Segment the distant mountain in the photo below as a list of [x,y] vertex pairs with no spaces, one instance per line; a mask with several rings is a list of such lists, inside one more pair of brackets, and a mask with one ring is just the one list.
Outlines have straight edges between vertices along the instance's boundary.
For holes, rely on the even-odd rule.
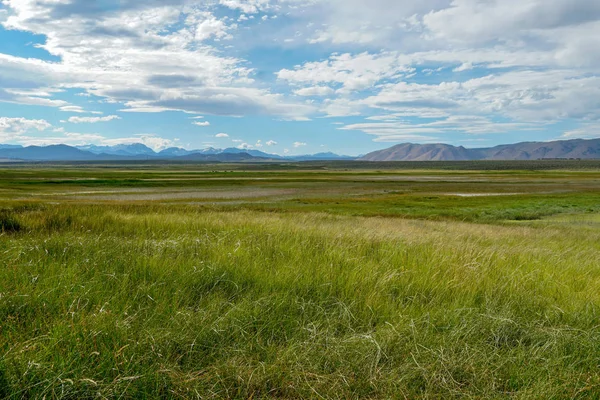
[[445,144],[419,144],[405,143],[386,149],[367,154],[360,160],[371,161],[439,161],[444,160],[461,161],[475,159],[471,152],[463,147],[457,147]]
[[67,145],[52,145],[43,147],[36,146],[32,146],[21,148],[0,149],[0,158],[18,160],[43,161],[80,161],[95,160],[99,158],[98,156],[88,151],[84,151]]
[[221,153],[226,153],[235,154],[246,153],[254,157],[257,157],[269,159],[284,159],[284,157],[277,155],[273,154],[269,154],[258,150],[254,150],[234,148],[227,148],[223,150],[222,149]]
[[1,144],[0,145],[0,149],[16,149],[21,148],[24,146],[19,145]]
[[587,140],[576,139],[569,140],[546,142],[525,142],[507,145],[503,145],[487,148],[468,149],[461,146],[457,147],[445,144],[401,144],[382,150],[370,153],[359,159],[365,161],[456,161],[479,160],[526,160],[576,158],[587,159],[600,159],[600,139]]
[[81,150],[90,152],[94,154],[104,154],[122,156],[149,156],[153,157],[158,155],[154,151],[145,145],[140,143],[136,143],[132,144],[126,144],[111,146],[103,146],[89,145],[76,147]]
[[508,159],[519,160],[542,159],[570,158],[593,159],[600,158],[600,139],[587,140],[579,139],[571,140],[547,142],[526,142],[515,145],[502,145],[487,149],[481,149],[485,151],[486,159],[493,160],[501,160]]
[[239,153],[230,153],[208,154],[197,153],[191,154],[185,156],[177,157],[176,160],[181,161],[209,162],[224,162],[265,161],[269,159],[267,158],[255,157],[245,152]]
[[[65,145],[38,146],[0,145],[0,159],[4,162],[12,160],[17,161],[112,161],[153,159],[210,162],[272,161],[307,161],[352,160],[357,158],[329,153],[319,153],[312,155],[289,156],[285,157],[256,150],[247,150],[236,148],[219,149],[211,148],[199,150],[188,150],[180,148],[170,148],[157,153],[145,145],[139,143],[126,145],[108,146],[82,146],[78,148]],[[484,148],[470,149],[444,144],[400,144],[390,148],[370,153],[357,159],[365,161],[456,161],[479,160],[526,160],[549,159],[600,159],[600,139],[585,140],[581,139],[547,142],[528,142]]]
[[325,160],[346,160],[354,158],[346,156],[339,156],[333,153],[321,153],[313,155],[283,157],[279,155],[266,153],[258,150],[248,150],[236,148],[216,149],[211,147],[199,150],[190,150],[174,147],[163,150],[158,153],[141,143],[135,144],[125,144],[113,146],[102,146],[90,145],[74,147],[63,145],[56,145],[43,147],[35,146],[24,147],[17,145],[0,145],[0,159],[7,160],[30,161],[108,161],[162,159],[166,160],[231,162],[248,160],[263,161],[271,160],[292,161]]
[[306,155],[286,157],[287,159],[291,159],[297,161],[315,161],[336,160],[353,160],[357,158],[355,157],[342,155],[338,155],[334,153],[330,152],[326,152],[324,153],[319,153],[311,155]]
[[176,157],[185,156],[190,154],[194,154],[194,151],[190,151],[182,148],[173,147],[160,151],[157,155],[160,157]]
[[224,151],[221,149],[217,149],[212,147],[208,147],[201,150],[192,150],[191,152],[195,153],[208,154],[219,154]]

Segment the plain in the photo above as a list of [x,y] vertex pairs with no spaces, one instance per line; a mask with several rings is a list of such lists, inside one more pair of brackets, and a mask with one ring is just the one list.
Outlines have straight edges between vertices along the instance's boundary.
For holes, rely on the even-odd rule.
[[600,168],[596,163],[548,163],[487,163],[420,165],[341,163],[278,165],[25,165],[0,168],[0,398],[489,398],[600,398],[600,325]]

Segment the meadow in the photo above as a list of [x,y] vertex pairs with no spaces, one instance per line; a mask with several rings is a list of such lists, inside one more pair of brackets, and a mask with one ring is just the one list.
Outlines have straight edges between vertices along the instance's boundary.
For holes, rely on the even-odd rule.
[[600,162],[552,161],[523,163],[332,163],[199,165],[144,164],[0,165],[0,398],[12,399],[305,398],[334,399],[495,398],[584,399],[600,397]]

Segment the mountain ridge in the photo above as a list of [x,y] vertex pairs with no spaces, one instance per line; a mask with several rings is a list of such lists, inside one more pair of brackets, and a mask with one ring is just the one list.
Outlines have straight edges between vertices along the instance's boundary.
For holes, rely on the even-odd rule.
[[218,162],[269,161],[323,161],[346,160],[375,161],[465,161],[488,160],[528,160],[551,159],[600,159],[600,138],[598,139],[576,139],[545,142],[522,142],[483,148],[468,148],[441,143],[427,144],[403,143],[358,157],[344,156],[329,152],[310,155],[288,156],[267,153],[254,149],[227,148],[223,149],[208,148],[200,150],[190,150],[174,147],[157,152],[141,143],[111,146],[98,146],[92,145],[76,147],[62,144],[45,146],[27,146],[0,144],[0,158],[3,162],[12,161],[116,161],[133,160],[214,161]]
[[341,160],[354,159],[354,157],[342,156],[333,153],[295,156],[283,156],[263,152],[259,150],[251,149],[228,148],[224,149],[207,148],[200,150],[189,150],[175,147],[169,148],[156,152],[142,143],[136,143],[127,145],[103,146],[90,145],[80,146],[71,146],[62,144],[45,146],[0,145],[0,158],[4,162],[12,160],[17,161],[113,161],[136,160],[163,160],[232,162],[255,161],[296,161],[319,160]]
[[600,139],[572,139],[570,140],[559,140],[547,142],[522,142],[485,148],[468,148],[440,143],[434,144],[423,144],[405,143],[396,145],[389,148],[372,152],[358,159],[362,161],[466,161],[489,160],[528,160],[551,159],[600,159]]

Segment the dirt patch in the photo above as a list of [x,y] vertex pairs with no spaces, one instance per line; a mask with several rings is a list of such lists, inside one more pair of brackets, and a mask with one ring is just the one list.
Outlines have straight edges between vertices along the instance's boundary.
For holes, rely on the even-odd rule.
[[[86,194],[80,197],[85,200],[114,201],[143,201],[166,200],[206,199],[228,199],[255,198],[276,196],[287,195],[296,193],[296,190],[290,189],[266,189],[255,188],[251,189],[231,190],[198,190],[176,191],[149,191],[138,193],[124,192],[99,195],[92,195]],[[78,196],[78,193],[73,193],[69,196]]]
[[501,196],[513,196],[525,194],[526,193],[446,193],[445,196],[449,196],[468,197],[482,197]]

